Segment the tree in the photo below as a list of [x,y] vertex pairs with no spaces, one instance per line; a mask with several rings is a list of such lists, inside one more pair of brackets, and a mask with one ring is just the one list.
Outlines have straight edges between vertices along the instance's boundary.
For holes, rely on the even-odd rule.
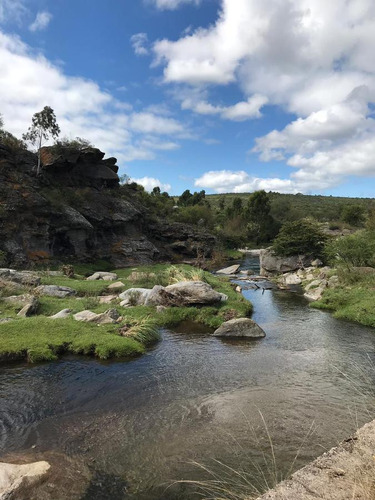
[[42,111],[33,115],[32,119],[32,123],[27,132],[23,135],[23,139],[32,143],[32,144],[37,146],[38,156],[37,175],[40,175],[41,159],[41,149],[43,140],[47,140],[51,137],[55,139],[57,138],[60,132],[60,128],[57,123],[55,114],[52,108],[46,105]]
[[365,208],[361,205],[357,204],[353,205],[346,205],[342,210],[341,217],[343,221],[353,226],[363,226],[365,219]]
[[272,247],[275,253],[282,256],[301,255],[307,255],[317,257],[322,257],[325,244],[327,239],[317,223],[307,219],[303,219],[293,222],[288,222],[284,224],[274,241]]
[[159,186],[155,186],[151,192],[151,196],[160,196],[161,194],[161,190]]

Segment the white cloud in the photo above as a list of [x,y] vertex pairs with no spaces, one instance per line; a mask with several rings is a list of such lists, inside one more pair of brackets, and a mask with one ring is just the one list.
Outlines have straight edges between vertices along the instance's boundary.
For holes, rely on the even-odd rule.
[[130,39],[133,48],[136,55],[140,55],[141,56],[146,55],[150,52],[149,51],[147,47],[148,41],[148,37],[146,33],[138,33],[133,35]]
[[45,29],[49,24],[52,19],[52,14],[47,11],[40,11],[42,12],[38,12],[34,21],[29,27],[29,30],[32,32],[40,31]]
[[155,112],[134,112],[128,104],[115,99],[110,93],[101,89],[95,82],[78,77],[71,77],[64,74],[63,69],[55,66],[42,55],[33,51],[17,37],[4,34],[0,32],[0,58],[1,62],[0,81],[0,110],[4,118],[6,129],[19,137],[26,131],[30,124],[32,115],[47,105],[53,107],[63,135],[73,138],[77,136],[85,138],[110,155],[116,156],[120,163],[136,160],[150,160],[156,157],[158,151],[166,151],[175,149],[180,146],[175,139],[185,137],[187,133],[183,124],[174,119],[159,115]]
[[131,177],[130,181],[142,185],[148,192],[152,191],[154,187],[160,187],[161,191],[167,191],[167,192],[171,190],[171,185],[167,183],[163,183],[158,179],[146,176],[146,177],[136,179]]
[[156,7],[161,10],[174,10],[178,8],[184,4],[190,4],[199,5],[201,1],[202,0],[152,0]]
[[246,101],[239,102],[231,106],[215,106],[203,100],[196,100],[193,98],[187,98],[182,101],[181,105],[182,109],[189,109],[199,114],[206,115],[219,115],[224,119],[235,121],[244,121],[249,119],[258,118],[262,116],[260,111],[263,106],[268,102],[268,98],[259,94],[255,94]]
[[[375,2],[368,0],[349,1],[345,0],[270,0],[263,2],[256,0],[221,0],[221,8],[216,22],[207,28],[199,28],[175,41],[163,39],[154,43],[155,64],[163,65],[165,83],[192,87],[181,99],[182,107],[201,114],[217,115],[224,119],[241,120],[257,116],[265,102],[297,116],[282,131],[274,130],[257,140],[254,150],[263,161],[276,160],[286,161],[289,166],[297,169],[289,179],[301,189],[324,189],[340,182],[348,175],[375,176],[375,166],[372,139],[375,135],[371,104],[375,101]],[[210,85],[236,84],[246,97],[242,102],[227,107],[210,103],[209,94]],[[257,105],[257,97],[265,100]]]
[[20,23],[23,16],[29,12],[24,5],[24,2],[21,0],[0,0],[0,23],[5,23],[9,21],[14,21]]
[[210,171],[205,173],[199,178],[195,180],[195,186],[199,188],[210,189],[218,193],[225,193],[232,192],[236,193],[251,192],[257,190],[275,191],[289,193],[297,193],[299,190],[297,183],[287,179],[271,178],[259,178],[251,176],[246,171],[238,171],[222,170],[220,171]]

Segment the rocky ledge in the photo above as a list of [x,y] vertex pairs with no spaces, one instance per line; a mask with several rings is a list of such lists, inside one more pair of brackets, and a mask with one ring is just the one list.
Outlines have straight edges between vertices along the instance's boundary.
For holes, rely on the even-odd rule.
[[0,266],[25,268],[34,264],[49,264],[57,262],[77,261],[90,262],[101,259],[109,262],[115,268],[124,266],[178,258],[193,258],[210,255],[216,243],[215,238],[206,231],[184,224],[166,222],[147,212],[136,193],[129,190],[125,193],[120,185],[115,158],[104,159],[104,153],[94,147],[76,151],[67,150],[57,154],[54,148],[43,148],[41,156],[43,169],[40,177],[35,175],[36,155],[27,151],[13,152],[0,144]]

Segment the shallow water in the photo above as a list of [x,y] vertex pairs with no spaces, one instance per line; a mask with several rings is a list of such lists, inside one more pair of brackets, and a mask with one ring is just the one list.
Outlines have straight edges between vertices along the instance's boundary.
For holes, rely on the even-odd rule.
[[[57,362],[35,366],[13,365],[0,367],[0,448],[3,453],[24,451],[32,448],[41,451],[54,450],[85,458],[100,477],[118,477],[126,481],[128,491],[124,496],[122,488],[110,493],[105,478],[92,485],[88,498],[115,500],[123,498],[148,500],[194,498],[192,485],[171,484],[176,480],[194,480],[210,478],[191,462],[196,461],[209,467],[223,479],[233,480],[233,473],[215,461],[248,473],[247,479],[262,488],[271,483],[274,471],[269,434],[275,451],[278,478],[293,468],[303,465],[346,437],[358,426],[373,418],[374,400],[373,385],[375,374],[373,367],[375,338],[374,330],[334,319],[330,314],[308,308],[306,300],[296,293],[278,291],[244,290],[243,295],[254,303],[254,318],[266,331],[268,337],[259,341],[225,341],[211,337],[200,328],[190,329],[184,325],[175,332],[163,331],[163,340],[144,356],[132,361],[103,363],[87,358],[69,357]],[[256,261],[248,260],[243,267],[256,266]]]

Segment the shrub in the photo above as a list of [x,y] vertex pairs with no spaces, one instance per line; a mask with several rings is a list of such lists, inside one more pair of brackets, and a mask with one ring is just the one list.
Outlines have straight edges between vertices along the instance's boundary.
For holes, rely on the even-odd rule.
[[351,235],[345,236],[332,241],[328,244],[325,251],[328,259],[333,265],[342,264],[348,267],[371,267],[375,265],[375,233],[370,231],[363,230]]
[[322,258],[325,244],[327,238],[321,230],[318,224],[308,219],[303,219],[301,220],[287,223],[283,225],[273,244],[273,249],[276,254],[281,256],[302,255],[308,255]]
[[341,215],[341,219],[348,224],[358,227],[363,225],[365,221],[365,210],[362,205],[356,204],[358,205],[348,205],[343,208]]

